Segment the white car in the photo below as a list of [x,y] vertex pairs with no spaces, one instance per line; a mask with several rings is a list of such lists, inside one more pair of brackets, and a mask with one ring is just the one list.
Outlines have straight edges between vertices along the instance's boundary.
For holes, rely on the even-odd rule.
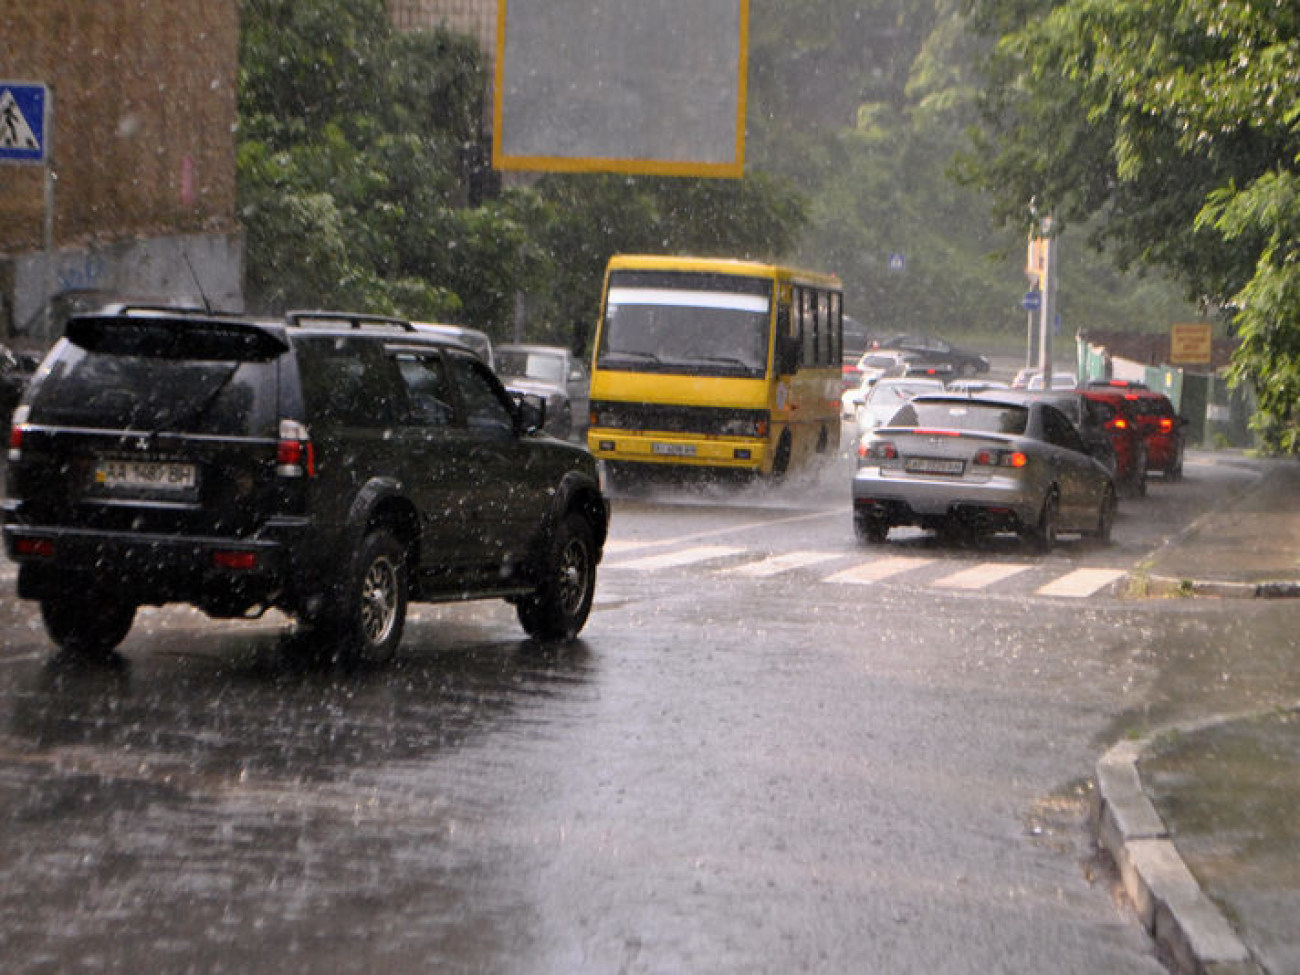
[[915,396],[924,393],[939,393],[944,391],[943,381],[934,379],[906,379],[884,378],[877,381],[865,394],[855,410],[854,419],[859,435],[866,433],[888,422],[900,408]]

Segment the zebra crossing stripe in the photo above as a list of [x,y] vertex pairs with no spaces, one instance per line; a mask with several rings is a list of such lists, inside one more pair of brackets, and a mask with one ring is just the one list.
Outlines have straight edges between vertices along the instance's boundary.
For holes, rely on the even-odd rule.
[[1075,570],[1041,587],[1035,592],[1039,595],[1080,598],[1091,596],[1128,573],[1123,569],[1085,568]]
[[933,587],[967,590],[980,589],[1012,577],[1034,567],[1030,565],[1007,563],[983,563],[957,572],[939,579],[932,583]]
[[756,578],[764,578],[838,558],[843,553],[805,551],[797,551],[767,557],[757,562],[742,565],[728,571],[733,574]]
[[887,557],[851,568],[829,576],[823,581],[862,585],[867,585],[882,581],[896,575],[926,566],[932,563],[933,559],[910,557]]
[[746,549],[723,546],[696,546],[612,564],[608,568],[640,570],[656,570],[679,567],[743,553]]

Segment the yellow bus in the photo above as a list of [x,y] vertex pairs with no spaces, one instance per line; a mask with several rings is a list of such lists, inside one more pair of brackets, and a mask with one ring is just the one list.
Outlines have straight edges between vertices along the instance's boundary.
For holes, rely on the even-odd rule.
[[842,326],[842,287],[838,277],[757,262],[689,257],[615,255],[606,272],[591,375],[589,449],[613,473],[650,469],[650,465],[735,470],[778,477],[821,459],[832,459],[839,445]]

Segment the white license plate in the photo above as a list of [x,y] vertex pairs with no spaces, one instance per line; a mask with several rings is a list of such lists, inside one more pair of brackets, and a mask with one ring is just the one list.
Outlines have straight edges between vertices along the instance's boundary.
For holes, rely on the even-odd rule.
[[696,447],[692,444],[660,443],[653,443],[652,448],[653,452],[658,455],[671,456],[696,456]]
[[95,473],[95,483],[106,490],[125,489],[183,493],[193,490],[197,483],[197,470],[194,464],[176,462],[104,459],[98,463]]
[[950,475],[960,475],[964,473],[964,462],[960,460],[951,460],[935,458],[926,458],[912,457],[905,460],[905,470],[911,473]]

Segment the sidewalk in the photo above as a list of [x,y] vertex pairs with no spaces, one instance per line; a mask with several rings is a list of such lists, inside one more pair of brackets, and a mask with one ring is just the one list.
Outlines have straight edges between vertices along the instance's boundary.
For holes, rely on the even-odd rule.
[[[1094,822],[1098,843],[1112,854],[1135,908],[1177,973],[1300,975],[1300,600],[1281,599],[1275,606],[1266,648],[1245,646],[1224,651],[1225,668],[1251,668],[1251,680],[1272,686],[1282,696],[1296,688],[1288,703],[1262,712],[1210,716],[1116,744],[1097,762]],[[1300,596],[1300,461],[1258,461],[1261,479],[1229,504],[1202,517],[1148,560],[1130,588],[1154,597],[1270,598]]]

